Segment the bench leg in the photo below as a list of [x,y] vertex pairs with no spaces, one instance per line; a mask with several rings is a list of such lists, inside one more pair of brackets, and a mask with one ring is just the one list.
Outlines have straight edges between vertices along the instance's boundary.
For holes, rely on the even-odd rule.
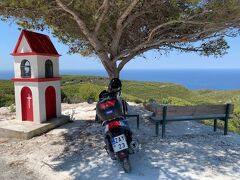
[[227,135],[228,133],[228,119],[227,117],[224,121],[224,135]]
[[124,116],[126,116],[126,107],[125,102],[126,101],[122,100],[123,112]]
[[214,119],[214,132],[216,132],[217,128],[217,119]]
[[162,138],[165,138],[165,130],[166,122],[167,110],[167,106],[164,106],[163,109],[163,114],[162,127]]
[[157,129],[155,129],[156,135],[157,137],[159,133],[159,122],[156,122],[155,126],[156,124],[155,128]]
[[137,115],[137,129],[139,129],[139,115]]
[[165,133],[166,121],[163,120],[162,123],[162,138],[165,138]]

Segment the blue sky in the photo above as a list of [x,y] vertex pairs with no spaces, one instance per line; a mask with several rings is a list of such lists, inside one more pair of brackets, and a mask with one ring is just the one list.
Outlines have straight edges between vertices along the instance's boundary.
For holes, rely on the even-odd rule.
[[[227,54],[221,58],[207,57],[200,56],[196,54],[192,53],[187,53],[171,52],[170,54],[166,55],[159,56],[156,52],[152,51],[145,53],[145,58],[136,58],[132,61],[127,64],[124,69],[213,69],[240,69],[240,37],[235,38],[228,39],[230,47]],[[68,47],[62,44],[55,38],[47,32],[43,32],[49,35],[58,51],[62,55],[60,58],[60,70],[67,70],[71,69],[76,70],[88,70],[103,69],[103,67],[97,58],[98,57],[83,57],[77,54],[73,55],[67,54]],[[13,58],[10,54],[13,50],[20,34],[20,32],[15,24],[11,24],[4,22],[0,21],[0,71],[13,70]]]

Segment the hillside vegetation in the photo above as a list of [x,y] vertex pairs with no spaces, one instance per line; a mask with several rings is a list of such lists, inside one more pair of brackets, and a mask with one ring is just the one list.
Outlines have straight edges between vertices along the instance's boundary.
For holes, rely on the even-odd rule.
[[[207,104],[213,104],[232,103],[235,105],[234,118],[230,122],[229,126],[230,130],[240,133],[240,90],[205,90],[193,91],[189,90],[183,86],[177,84],[169,83],[148,82],[132,81],[123,81],[123,96],[125,100],[134,102],[139,103],[151,101],[155,100],[161,103],[167,104],[184,105]],[[71,103],[77,103],[89,100],[90,99],[97,101],[99,93],[103,90],[107,88],[108,80],[107,78],[91,76],[64,76],[62,80],[62,102]],[[1,80],[0,83],[0,107],[5,106],[9,106],[14,103],[14,89],[12,81],[5,81]]]
[[12,81],[0,80],[0,107],[7,106],[9,106],[13,104],[14,102],[14,88],[13,83]]

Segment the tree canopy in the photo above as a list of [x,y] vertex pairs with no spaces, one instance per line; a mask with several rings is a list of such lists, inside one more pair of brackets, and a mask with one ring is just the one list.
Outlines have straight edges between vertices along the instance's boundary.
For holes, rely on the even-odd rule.
[[211,55],[218,56],[224,55],[229,47],[224,38],[228,36],[233,37],[239,35],[240,19],[240,0],[0,0],[0,18],[4,21],[15,22],[21,27],[26,29],[41,30],[47,29],[63,43],[69,45],[69,52],[74,53],[79,53],[86,56],[93,54],[98,56],[108,73],[110,78],[114,77],[118,77],[120,72],[126,63],[147,51],[153,49],[157,50],[161,54],[176,49],[183,52],[194,52],[207,56]]

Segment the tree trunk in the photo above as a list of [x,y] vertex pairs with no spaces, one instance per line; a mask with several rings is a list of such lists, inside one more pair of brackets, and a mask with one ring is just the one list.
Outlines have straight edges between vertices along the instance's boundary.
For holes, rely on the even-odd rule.
[[106,69],[107,72],[110,80],[114,78],[119,78],[119,75],[120,73],[117,68],[114,68],[111,70]]
[[111,61],[107,60],[102,60],[102,63],[104,67],[108,74],[110,80],[114,78],[119,78],[120,71],[118,69],[116,63],[112,63]]

